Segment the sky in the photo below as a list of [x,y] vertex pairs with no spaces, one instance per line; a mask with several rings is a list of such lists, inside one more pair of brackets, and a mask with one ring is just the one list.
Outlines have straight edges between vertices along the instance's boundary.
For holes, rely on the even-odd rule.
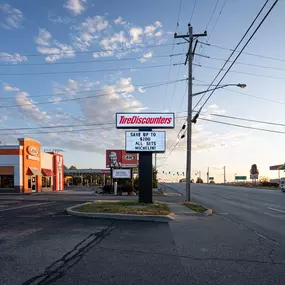
[[[177,136],[185,120],[187,105],[187,68],[184,64],[187,47],[182,40],[173,38],[173,33],[186,34],[189,21],[193,27],[194,33],[202,33],[207,30],[208,36],[199,39],[208,45],[198,44],[193,67],[193,93],[205,90],[214,78],[230,54],[249,26],[265,1],[259,0],[174,0],[138,1],[124,0],[94,1],[88,0],[40,1],[0,0],[0,140],[2,144],[16,144],[19,137],[30,137],[40,141],[43,149],[63,149],[66,166],[75,165],[79,168],[105,168],[105,149],[119,149],[124,147],[124,130],[115,130],[115,112],[161,112],[170,111],[176,113],[176,129],[167,131],[167,152],[158,156],[159,176],[164,179],[176,180],[182,177],[185,171],[186,153],[186,140],[181,139],[175,149],[169,154],[177,140]],[[285,3],[280,0],[245,50],[238,60],[224,80],[224,84],[244,83],[248,86],[244,90],[234,86],[216,91],[203,108],[203,117],[212,120],[284,132],[284,127],[229,119],[212,115],[217,114],[284,124],[284,75],[285,65],[283,29],[284,25],[283,14]],[[252,164],[257,164],[261,176],[277,177],[276,171],[269,171],[269,166],[284,163],[284,134],[265,132],[199,120],[193,127],[192,152],[192,178],[200,171],[205,180],[208,166],[216,182],[223,181],[223,167],[226,166],[227,181],[233,180],[235,174],[249,176],[249,170]],[[194,107],[201,97],[195,95],[193,101]]]

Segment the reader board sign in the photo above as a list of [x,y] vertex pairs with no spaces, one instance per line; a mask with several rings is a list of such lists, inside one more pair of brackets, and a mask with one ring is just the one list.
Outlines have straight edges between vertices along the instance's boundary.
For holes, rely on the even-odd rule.
[[115,178],[122,178],[127,179],[131,178],[131,169],[113,169],[112,172],[112,177]]
[[174,113],[116,113],[116,126],[118,129],[137,128],[157,128],[170,129],[175,127],[175,117]]
[[129,152],[165,152],[166,144],[166,136],[164,131],[128,131],[125,133],[125,137],[126,151]]

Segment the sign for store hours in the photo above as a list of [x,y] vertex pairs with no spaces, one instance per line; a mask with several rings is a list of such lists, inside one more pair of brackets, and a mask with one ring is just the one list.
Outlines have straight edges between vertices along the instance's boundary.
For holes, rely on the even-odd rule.
[[166,144],[166,136],[164,131],[134,131],[136,132],[127,131],[125,134],[126,151],[129,152],[165,152]]

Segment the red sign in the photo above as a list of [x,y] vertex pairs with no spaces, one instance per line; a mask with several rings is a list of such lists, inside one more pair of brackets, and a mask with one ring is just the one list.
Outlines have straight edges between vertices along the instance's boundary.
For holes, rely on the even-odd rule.
[[175,126],[175,117],[174,113],[117,113],[116,116],[116,127],[125,129],[126,128],[140,128],[144,127],[153,128],[174,128]]
[[126,153],[126,151],[124,150],[122,150],[122,167],[128,167],[133,168],[138,166],[138,154],[136,153]]
[[138,157],[137,153],[126,153],[126,151],[124,150],[106,150],[106,168],[130,168],[137,167],[138,165]]
[[121,168],[122,166],[122,150],[106,150],[106,168]]

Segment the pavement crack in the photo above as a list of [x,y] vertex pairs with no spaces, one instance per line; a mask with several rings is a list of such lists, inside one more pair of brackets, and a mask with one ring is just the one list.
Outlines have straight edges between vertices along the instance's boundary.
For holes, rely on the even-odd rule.
[[80,261],[84,255],[86,253],[92,248],[96,245],[100,243],[103,239],[110,235],[110,233],[114,230],[115,226],[115,222],[112,222],[108,227],[98,232],[93,233],[88,236],[80,242],[71,250],[65,254],[59,259],[46,268],[44,272],[25,281],[22,285],[46,285],[62,277],[66,272]]

